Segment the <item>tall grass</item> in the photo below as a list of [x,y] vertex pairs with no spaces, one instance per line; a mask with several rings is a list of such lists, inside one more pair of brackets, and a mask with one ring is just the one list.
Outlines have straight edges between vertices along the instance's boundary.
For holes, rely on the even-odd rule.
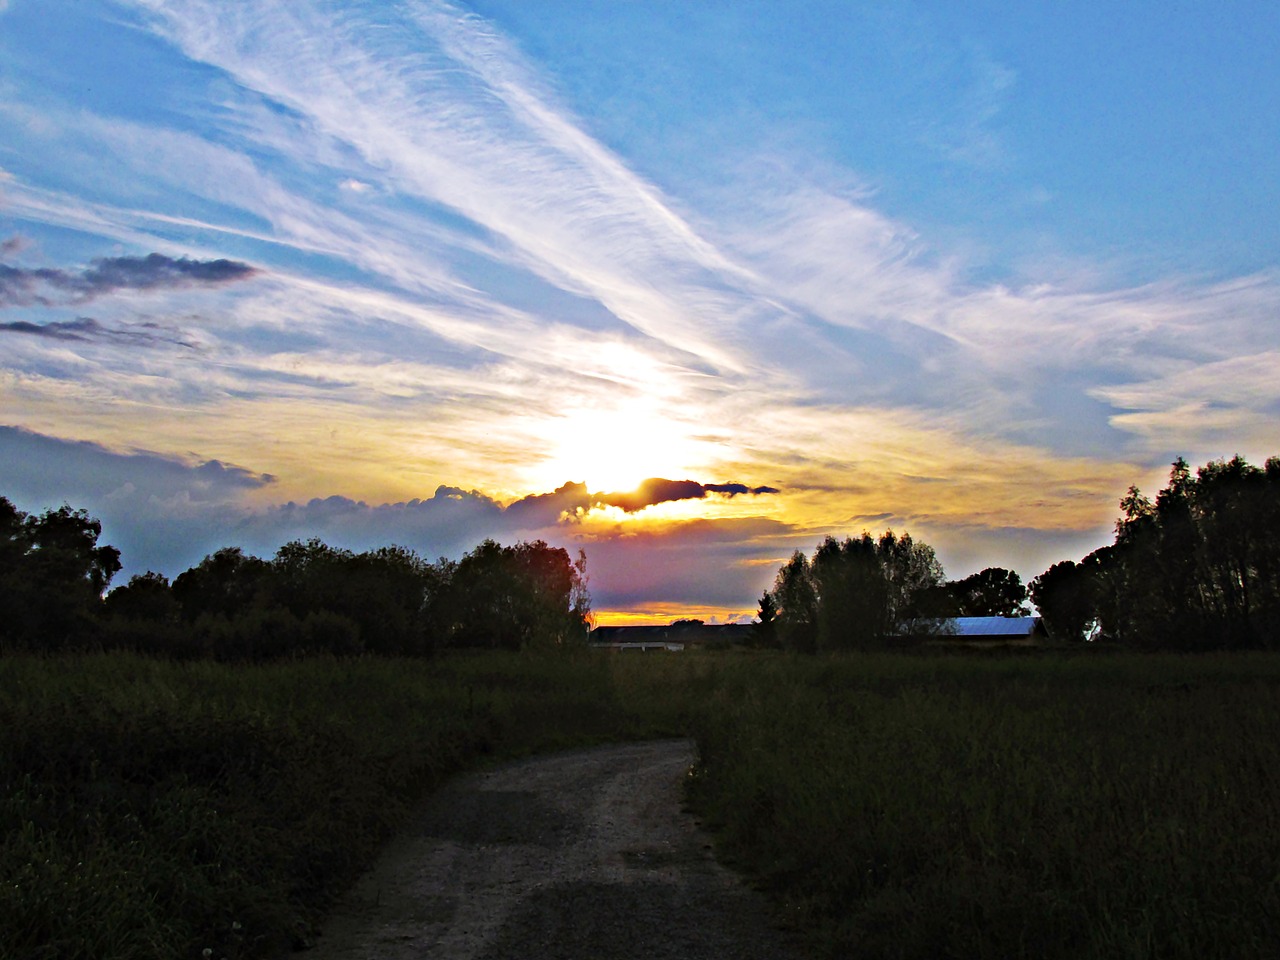
[[749,664],[727,671],[697,720],[701,763],[690,789],[694,803],[721,834],[723,849],[771,891],[831,955],[876,958],[1211,958],[1276,957],[1280,942],[1280,663],[1273,659],[1093,658],[1070,660],[868,657]]

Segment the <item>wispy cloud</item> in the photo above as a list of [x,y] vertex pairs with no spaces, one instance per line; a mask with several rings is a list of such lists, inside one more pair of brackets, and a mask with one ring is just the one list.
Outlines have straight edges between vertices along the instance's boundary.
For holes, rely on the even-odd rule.
[[105,326],[94,318],[79,317],[71,321],[40,323],[21,321],[0,323],[0,332],[17,333],[55,340],[76,341],[112,341],[139,347],[174,345],[190,349],[198,348],[198,343],[183,336],[180,331],[154,323],[144,323],[114,327]]
[[945,119],[936,119],[924,125],[920,133],[921,142],[950,161],[981,169],[1000,167],[1008,162],[1007,149],[998,131],[996,122],[1009,100],[1017,79],[1016,72],[980,49],[969,49],[962,68],[968,81],[961,86],[951,115]]
[[[406,4],[405,31],[369,31],[360,12],[315,3],[301,15],[280,19],[272,8],[249,6],[232,15],[216,4],[144,3],[188,54],[216,65],[286,113],[239,102],[231,132],[281,156],[334,163],[336,183],[378,183],[388,196],[430,201],[457,211],[496,239],[471,247],[486,259],[540,275],[553,286],[600,303],[644,337],[643,351],[666,350],[680,366],[716,373],[711,394],[750,387],[760,397],[958,407],[968,411],[969,430],[1006,432],[1021,419],[1043,422],[1045,378],[1068,366],[1095,363],[1096,377],[1120,382],[1131,369],[1155,370],[1168,353],[1192,347],[1206,324],[1221,325],[1237,305],[1223,301],[1206,308],[1186,339],[1175,336],[1195,289],[1089,291],[1067,285],[1014,288],[970,283],[959,266],[930,249],[914,232],[876,212],[863,192],[833,189],[775,162],[767,177],[732,183],[735,194],[753,197],[748,216],[698,226],[585,132],[513,47],[481,21],[443,3]],[[403,241],[432,222],[388,207],[353,218],[316,198],[302,198],[253,169],[255,207],[276,222],[275,235],[352,259],[409,290],[442,292],[448,279],[421,288],[422,246],[412,251]],[[570,328],[561,337],[544,317],[527,316],[454,282],[439,310],[419,312],[437,332],[480,349],[519,343],[561,369],[588,353]],[[187,161],[203,152],[220,173],[202,179],[229,184],[240,154],[184,135],[173,143]],[[988,91],[981,115],[989,117],[1011,81],[1002,67],[974,54],[975,88]],[[527,369],[534,356],[509,350],[510,363]],[[145,144],[161,134],[129,129],[127,138]],[[333,226],[346,218],[349,241],[338,241]],[[445,246],[462,242],[455,230]]]
[[[145,4],[162,17],[165,29],[191,56],[215,64],[264,95],[307,117],[317,131],[352,148],[365,162],[383,170],[383,182],[404,193],[443,203],[505,240],[512,260],[557,286],[592,297],[637,330],[727,370],[742,363],[715,338],[716,329],[743,309],[740,301],[723,309],[725,278],[739,272],[675,212],[657,192],[581,131],[536,83],[515,52],[476,21],[443,4],[406,4],[409,17],[398,31],[364,32],[359,15],[313,6],[307,17],[274,18],[266,7],[228,17],[221,5],[171,4],[157,1]],[[702,302],[689,302],[691,281]]]
[[1119,412],[1112,417],[1114,426],[1142,437],[1152,449],[1161,451],[1182,449],[1195,458],[1213,458],[1240,453],[1259,461],[1277,452],[1276,425],[1280,417],[1280,350],[1273,349],[1246,356],[1238,356],[1214,362],[1185,361],[1166,374],[1139,382],[1096,388],[1095,392]]
[[1210,283],[1182,277],[1135,287],[1104,287],[1088,274],[1017,286],[973,281],[960,261],[945,259],[911,231],[875,212],[856,189],[801,177],[774,162],[764,169],[770,187],[757,190],[752,176],[745,192],[763,198],[748,217],[727,219],[724,246],[737,252],[795,317],[809,318],[808,323],[793,321],[762,337],[771,355],[785,358],[798,383],[832,402],[914,405],[963,414],[967,432],[1025,438],[1024,423],[1052,444],[1072,423],[1046,414],[1073,392],[1110,402],[1121,397],[1112,386],[1206,365],[1211,380],[1213,364],[1280,348],[1280,329],[1269,321],[1280,307],[1280,278],[1267,274]]

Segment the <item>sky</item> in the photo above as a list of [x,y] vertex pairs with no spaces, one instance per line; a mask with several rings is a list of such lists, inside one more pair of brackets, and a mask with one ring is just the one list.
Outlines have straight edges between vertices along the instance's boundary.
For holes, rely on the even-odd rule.
[[933,545],[951,579],[994,565],[1031,577],[1107,543],[1126,487],[1158,491],[1172,461],[1280,455],[1280,5],[1270,1],[1093,3],[480,0],[473,2],[318,0],[0,0],[0,493],[30,513],[69,503],[99,517],[129,576],[150,569],[172,577],[224,545],[268,557],[287,540],[313,538],[358,551],[395,542],[431,559],[460,556],[483,540],[541,540],[585,555],[600,623],[748,620],[786,558],[824,539],[892,529]]

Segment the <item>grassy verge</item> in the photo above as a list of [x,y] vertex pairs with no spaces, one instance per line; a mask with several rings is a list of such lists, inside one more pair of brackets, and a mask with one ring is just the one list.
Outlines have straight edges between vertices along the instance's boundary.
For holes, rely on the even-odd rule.
[[946,659],[865,656],[833,660],[755,662],[727,669],[697,722],[702,765],[691,789],[693,802],[720,835],[723,849],[772,892],[831,955],[873,958],[1234,958],[1275,956],[1280,928],[1280,662],[1273,658]]

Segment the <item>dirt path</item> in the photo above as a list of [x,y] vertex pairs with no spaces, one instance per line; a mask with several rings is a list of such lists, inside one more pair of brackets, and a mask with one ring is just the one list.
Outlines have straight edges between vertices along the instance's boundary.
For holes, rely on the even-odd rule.
[[764,903],[712,858],[708,841],[680,805],[681,782],[694,757],[688,741],[662,741],[597,748],[533,759],[461,778],[433,797],[415,823],[338,907],[306,960],[503,960],[569,960],[741,958],[747,960],[798,960],[803,956],[793,940],[770,924]]

